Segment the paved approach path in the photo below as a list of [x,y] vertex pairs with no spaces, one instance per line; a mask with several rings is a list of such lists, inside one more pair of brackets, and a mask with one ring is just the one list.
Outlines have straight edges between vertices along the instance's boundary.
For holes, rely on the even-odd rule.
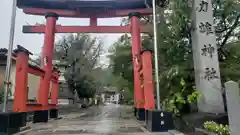
[[19,133],[19,135],[173,135],[169,133],[150,133],[134,120],[132,114],[130,106],[122,106],[113,104],[109,104],[109,105],[97,107],[93,107],[88,110],[87,115],[82,112],[76,113],[78,112],[70,113],[67,115],[61,115],[62,119],[49,121],[48,123],[44,123],[30,124],[31,129],[29,131],[25,131],[25,133]]

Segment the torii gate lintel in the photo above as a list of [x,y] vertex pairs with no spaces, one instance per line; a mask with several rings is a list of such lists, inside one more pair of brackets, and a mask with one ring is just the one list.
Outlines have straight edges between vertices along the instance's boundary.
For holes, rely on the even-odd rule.
[[[54,18],[62,17],[81,18],[85,17],[90,18],[90,25],[88,26],[68,26],[56,25],[55,28],[55,33],[131,33],[131,24],[124,26],[98,26],[97,23],[97,19],[99,18],[110,17],[129,16],[129,13],[139,13],[141,16],[148,15],[151,13],[148,9],[130,10],[129,11],[122,10],[114,12],[112,11],[107,12],[104,14],[91,14],[93,13],[78,14],[78,12],[70,11],[54,10],[32,9],[26,8],[28,9],[23,9],[26,13],[36,15],[34,14],[41,15],[45,15],[46,19],[50,16]],[[46,25],[24,25],[22,29],[23,33],[45,33],[46,27]],[[142,33],[146,33],[150,34],[152,31],[152,25],[150,24],[145,24],[147,25],[140,24],[140,32]],[[131,11],[138,11],[136,12],[130,12]]]

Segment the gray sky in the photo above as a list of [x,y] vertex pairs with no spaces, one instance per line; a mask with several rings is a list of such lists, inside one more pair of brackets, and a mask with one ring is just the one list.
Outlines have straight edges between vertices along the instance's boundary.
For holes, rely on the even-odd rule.
[[[40,54],[42,45],[43,45],[43,35],[37,34],[23,34],[22,31],[22,25],[27,24],[31,24],[33,25],[37,23],[41,23],[45,22],[45,17],[43,16],[39,16],[25,15],[19,8],[17,11],[16,25],[15,30],[14,48],[15,48],[17,44],[24,46],[26,48],[35,54]],[[0,0],[0,13],[1,19],[0,24],[1,36],[1,43],[0,48],[8,48],[9,36],[10,21],[11,15],[11,10],[12,0]],[[59,24],[64,25],[81,25],[85,26],[89,24],[89,20],[87,19],[82,19],[62,18],[58,18],[60,19],[56,22]],[[111,43],[117,39],[121,34],[95,34],[93,35],[99,36],[103,38],[105,43],[105,49],[107,49]],[[121,21],[121,18],[110,18],[108,19],[99,19],[98,22],[99,25],[119,25]],[[58,34],[57,36],[56,34],[56,40],[57,40],[62,36]]]

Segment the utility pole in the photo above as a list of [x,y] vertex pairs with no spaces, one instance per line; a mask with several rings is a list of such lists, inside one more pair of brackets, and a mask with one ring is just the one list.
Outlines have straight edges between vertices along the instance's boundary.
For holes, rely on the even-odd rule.
[[3,108],[2,112],[6,112],[8,109],[7,105],[8,99],[8,95],[10,88],[11,84],[10,79],[11,68],[12,60],[12,54],[14,38],[15,30],[16,13],[16,0],[12,0],[12,10],[10,27],[9,38],[9,43],[7,57],[7,62],[5,74],[5,80],[4,85],[5,83],[4,98]]
[[162,109],[160,107],[160,96],[159,81],[159,74],[158,59],[158,45],[157,30],[157,26],[156,11],[156,1],[154,0],[152,0],[153,6],[153,24],[154,40],[154,50],[155,66],[155,80],[157,95],[157,108],[158,110]]

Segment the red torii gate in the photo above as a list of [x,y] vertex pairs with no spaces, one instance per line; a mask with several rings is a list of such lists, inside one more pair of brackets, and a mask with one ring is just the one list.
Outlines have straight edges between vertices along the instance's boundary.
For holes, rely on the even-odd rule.
[[[147,126],[150,131],[165,131],[173,127],[172,124],[171,116],[169,113],[153,110],[155,109],[154,96],[154,91],[152,75],[152,55],[150,50],[142,50],[141,41],[141,33],[149,33],[153,31],[140,23],[140,18],[145,15],[149,15],[152,14],[152,9],[146,9],[128,10],[110,11],[103,13],[96,14],[88,13],[80,13],[76,11],[53,10],[45,9],[24,8],[23,10],[26,14],[39,15],[45,15],[46,19],[46,25],[23,26],[23,33],[44,33],[44,45],[42,51],[42,62],[43,68],[46,72],[46,74],[51,73],[52,63],[51,64],[54,43],[54,39],[55,33],[120,33],[131,33],[132,39],[132,58],[134,69],[134,102],[136,110],[136,115],[139,120],[146,120]],[[130,24],[126,26],[97,26],[97,18],[120,17],[124,17],[129,16],[130,20]],[[90,18],[90,26],[69,26],[55,25],[58,17],[85,18],[87,17]],[[40,88],[43,92],[39,93],[39,99],[45,99],[43,100],[37,100],[41,104],[47,104],[46,97],[48,92],[49,84],[49,78],[43,78],[40,83],[41,84]],[[43,62],[47,60],[48,62],[45,66]]]
[[[74,11],[50,10],[42,9],[24,8],[23,10],[26,14],[41,15],[45,15],[46,19],[46,25],[23,26],[23,33],[45,33],[44,40],[44,45],[42,51],[42,57],[41,61],[44,62],[47,58],[48,63],[42,68],[46,71],[46,74],[51,72],[52,64],[51,62],[54,45],[54,41],[55,33],[131,33],[132,37],[132,53],[133,59],[132,59],[134,67],[134,99],[135,105],[139,113],[145,113],[144,102],[144,93],[141,89],[140,74],[138,71],[136,60],[139,55],[140,57],[141,47],[141,37],[140,33],[148,33],[152,30],[146,27],[140,23],[140,19],[142,15],[148,15],[152,14],[151,9],[143,9],[124,11],[110,11],[103,14],[90,14],[84,13],[82,14],[78,12]],[[126,26],[97,26],[97,18],[118,17],[122,17],[125,16],[129,16],[131,20],[130,24]],[[56,25],[56,20],[57,22],[58,17],[62,17],[81,18],[90,17],[90,26],[66,26]],[[40,85],[44,91],[45,92],[41,91],[41,95],[39,92],[39,99],[43,99],[47,96],[49,86],[48,82],[49,78],[45,78],[41,80]],[[48,104],[41,100],[37,100],[42,104]],[[144,120],[144,117],[139,119]],[[44,63],[41,64],[44,65]],[[148,98],[145,99],[148,100]]]

